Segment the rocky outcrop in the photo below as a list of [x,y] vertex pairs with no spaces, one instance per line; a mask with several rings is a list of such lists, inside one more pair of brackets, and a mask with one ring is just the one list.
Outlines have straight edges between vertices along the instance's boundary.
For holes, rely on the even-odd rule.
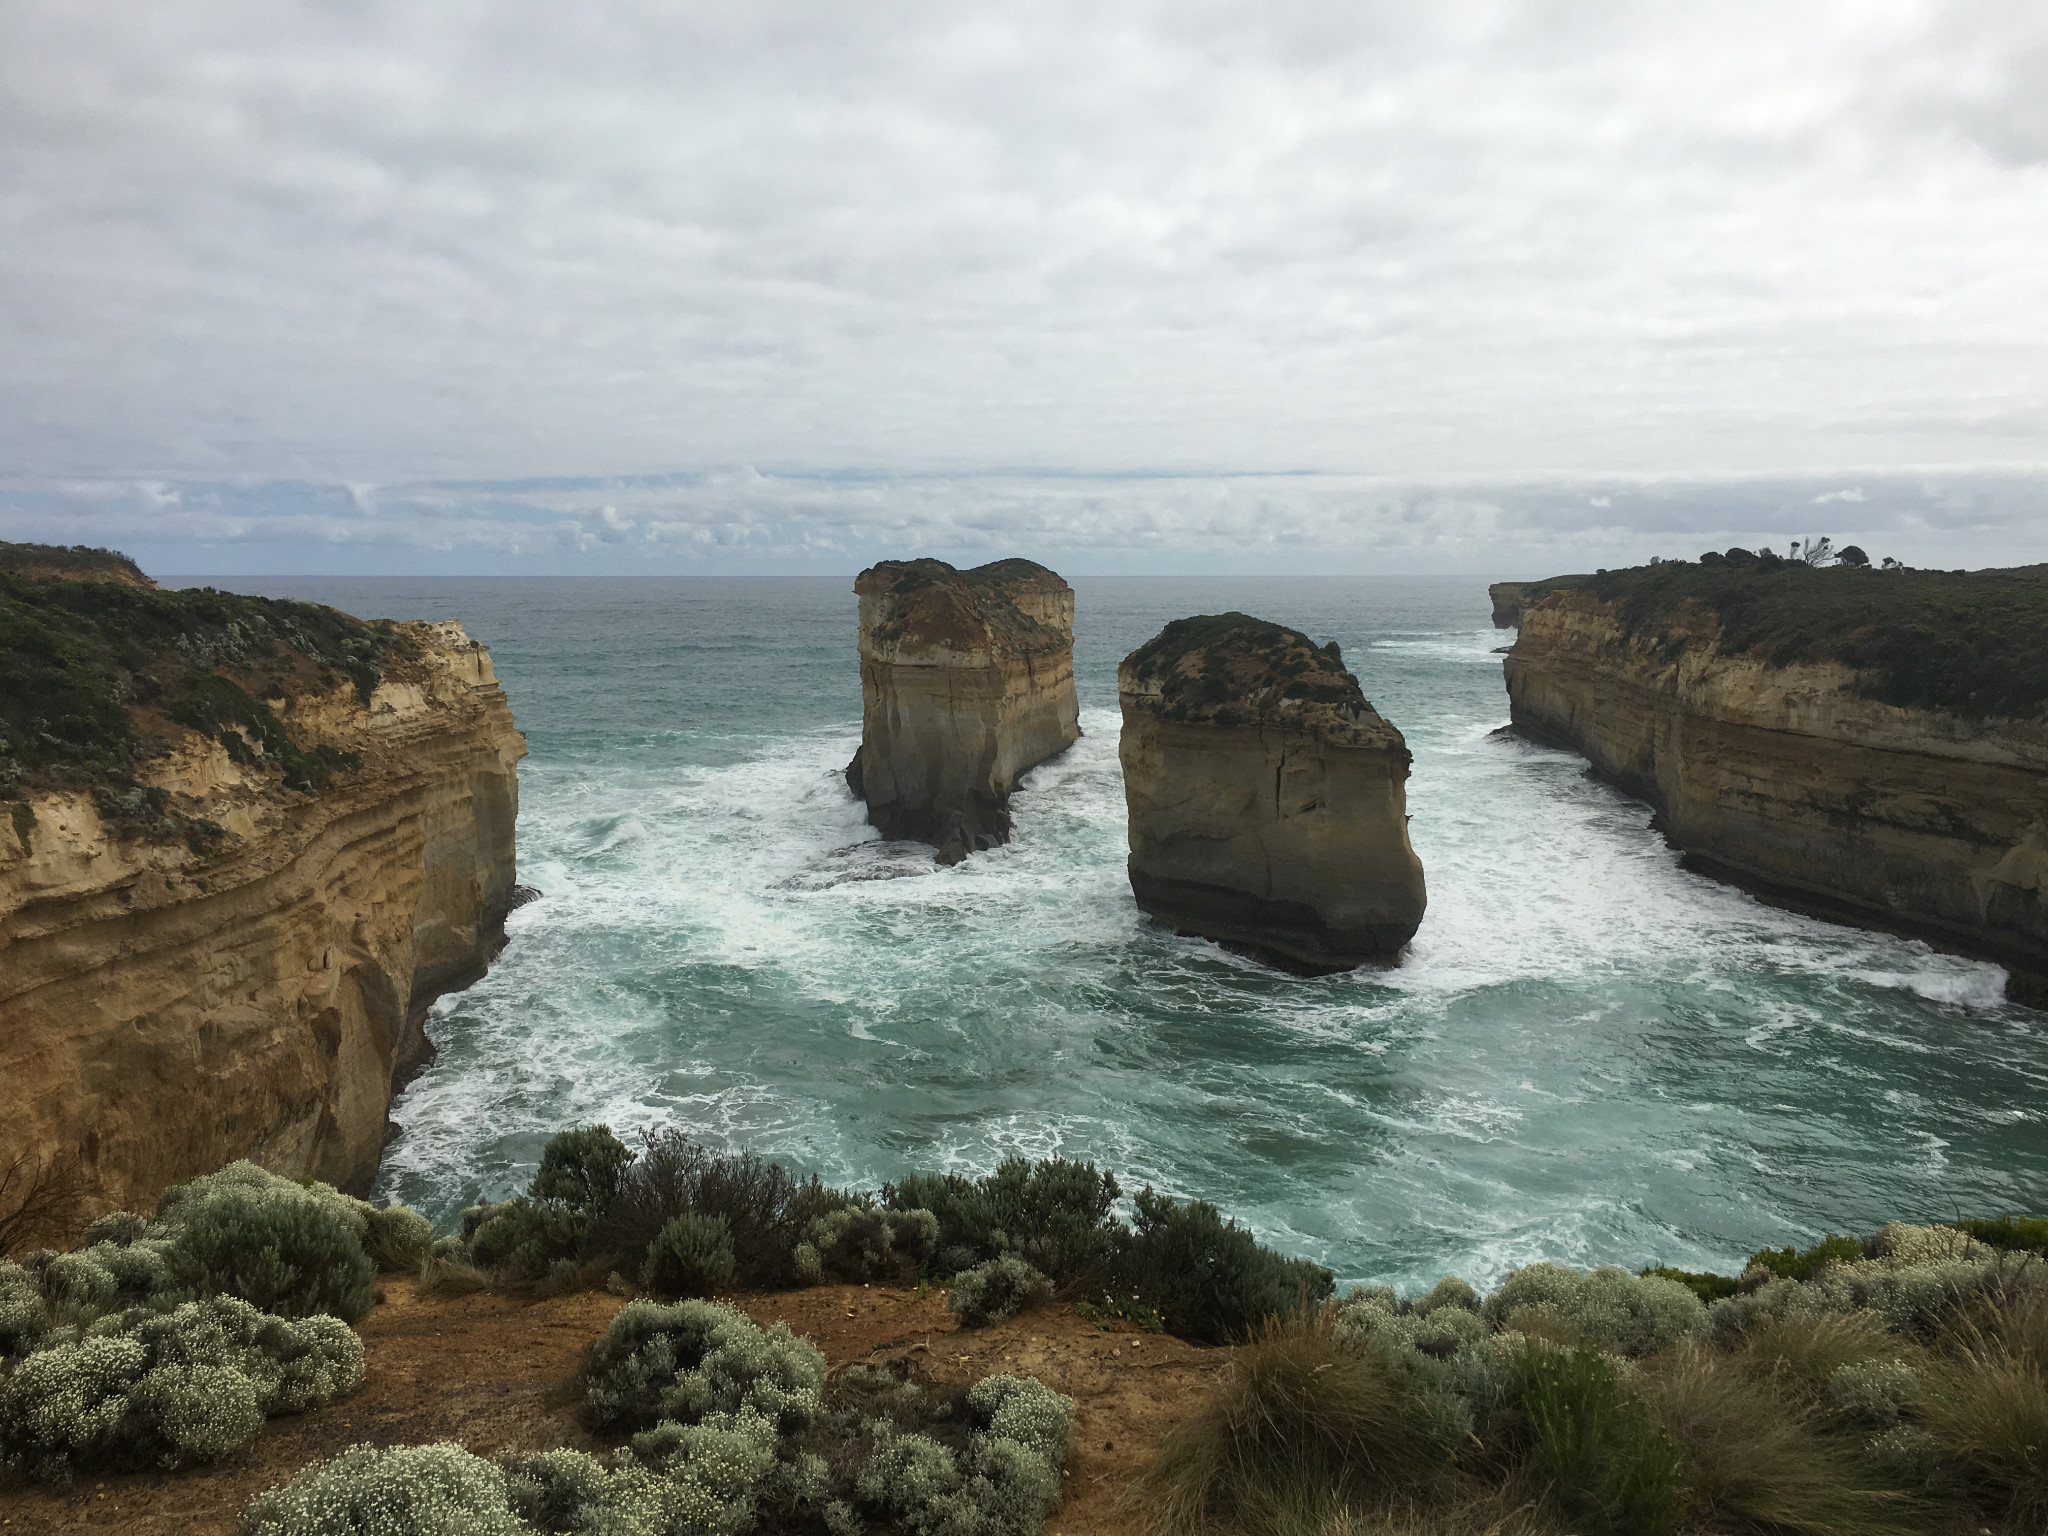
[[1234,613],[1177,620],[1124,661],[1118,674],[1123,726],[1120,748],[1129,820],[1129,875],[1139,908],[1180,932],[1208,937],[1299,974],[1320,974],[1393,958],[1415,933],[1426,905],[1422,865],[1409,844],[1404,793],[1412,758],[1399,731],[1369,705],[1334,644],[1319,648],[1297,631]]
[[1584,576],[1563,576],[1528,582],[1501,582],[1490,585],[1488,590],[1492,606],[1492,621],[1495,628],[1516,628],[1523,612],[1537,604],[1552,591],[1581,585],[1592,578]]
[[[139,1206],[166,1186],[246,1156],[273,1170],[362,1190],[377,1170],[393,1088],[432,1054],[421,1027],[430,1001],[475,979],[498,946],[514,895],[515,768],[525,749],[485,650],[453,623],[386,628],[381,669],[345,679],[301,661],[303,687],[274,692],[271,752],[256,731],[207,733],[153,717],[159,755],[141,757],[127,792],[32,786],[17,803],[12,836],[0,837],[0,1064],[10,1108],[0,1125],[0,1167],[21,1153],[79,1164],[109,1202]],[[328,776],[314,789],[288,789],[272,759],[292,746],[331,754],[303,759]]]
[[1068,748],[1080,736],[1072,663],[1073,591],[1056,573],[1029,561],[1014,558],[961,572],[939,560],[880,563],[858,576],[860,665],[863,697],[863,738],[846,778],[885,837],[931,842],[945,865],[1006,841],[1010,832],[1009,796],[1025,771]]
[[[1889,702],[1947,689],[1967,703],[1978,685],[1937,660],[1937,649],[1970,623],[1970,609],[1942,591],[1969,592],[1961,573],[1808,572],[1789,567],[1763,576],[1667,565],[1657,577],[1623,571],[1588,588],[1556,593],[1522,614],[1519,638],[1504,662],[1514,728],[1523,735],[1585,755],[1598,773],[1657,808],[1659,828],[1695,867],[1800,911],[1916,936],[2008,967],[2012,997],[2042,1006],[2048,994],[2048,718],[1987,714],[1947,704]],[[1915,629],[1916,582],[1947,608],[1948,635]],[[2015,602],[2024,583],[2004,584],[1998,600]]]

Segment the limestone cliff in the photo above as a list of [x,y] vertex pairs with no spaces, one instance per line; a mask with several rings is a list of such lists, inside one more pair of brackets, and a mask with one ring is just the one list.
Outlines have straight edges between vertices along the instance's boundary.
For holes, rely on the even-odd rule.
[[2015,999],[2048,1003],[2048,715],[2041,610],[2048,607],[2048,571],[1963,573],[1766,567],[1740,551],[1747,564],[1722,559],[1603,574],[1586,587],[1554,593],[1521,615],[1520,637],[1504,663],[1514,727],[1524,735],[1585,754],[1599,773],[1658,808],[1658,826],[1694,866],[1798,910],[1918,936],[2007,966]]
[[1008,797],[1025,771],[1071,746],[1080,734],[1072,664],[1073,592],[1055,572],[1018,558],[960,571],[939,560],[880,563],[858,576],[860,665],[863,697],[863,743],[847,771],[849,786],[867,803],[869,820],[888,837],[930,842],[947,865],[1008,839]]
[[1585,576],[1563,576],[1528,582],[1501,582],[1490,585],[1488,590],[1492,606],[1492,621],[1495,628],[1509,628],[1517,626],[1525,609],[1535,606],[1552,591],[1581,584],[1593,578]]
[[62,632],[79,664],[28,679],[29,709],[72,692],[101,713],[24,720],[0,718],[0,795],[13,799],[12,826],[0,834],[0,1063],[10,1108],[0,1125],[0,1167],[22,1152],[78,1162],[110,1203],[139,1206],[166,1186],[245,1155],[274,1170],[362,1189],[377,1170],[393,1087],[431,1055],[421,1027],[430,1001],[482,974],[513,902],[517,764],[525,750],[485,650],[453,623],[364,626],[315,605],[0,577],[0,619]]
[[1319,649],[1303,634],[1237,613],[1177,620],[1124,661],[1118,674],[1123,726],[1120,748],[1129,817],[1129,875],[1139,907],[1179,931],[1209,937],[1301,974],[1316,974],[1392,958],[1413,935],[1426,909],[1423,869],[1408,840],[1405,789],[1411,759],[1400,732],[1371,707],[1333,644]]

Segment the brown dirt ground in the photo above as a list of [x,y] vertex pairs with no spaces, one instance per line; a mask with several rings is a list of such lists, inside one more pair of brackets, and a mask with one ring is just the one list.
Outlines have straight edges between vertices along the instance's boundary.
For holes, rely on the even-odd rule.
[[[315,1412],[271,1420],[250,1447],[222,1464],[173,1472],[81,1478],[72,1488],[0,1492],[0,1532],[107,1531],[152,1536],[232,1536],[236,1516],[253,1495],[356,1443],[399,1444],[454,1439],[482,1455],[557,1447],[602,1448],[579,1423],[581,1396],[575,1379],[584,1353],[621,1302],[602,1292],[532,1302],[494,1293],[440,1300],[419,1296],[410,1280],[385,1280],[382,1301],[359,1329],[369,1354],[367,1382],[356,1395]],[[761,1324],[782,1320],[820,1346],[831,1368],[901,1359],[921,1381],[958,1386],[1004,1370],[1034,1376],[1077,1400],[1075,1447],[1066,1501],[1047,1528],[1059,1536],[1114,1536],[1138,1524],[1117,1498],[1165,1431],[1204,1397],[1229,1353],[1134,1331],[1104,1332],[1057,1303],[985,1331],[961,1331],[938,1293],[838,1285],[782,1294],[731,1298]]]

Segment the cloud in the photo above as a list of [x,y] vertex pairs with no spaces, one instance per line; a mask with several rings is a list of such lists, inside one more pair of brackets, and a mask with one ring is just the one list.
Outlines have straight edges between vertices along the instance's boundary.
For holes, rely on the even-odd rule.
[[1830,491],[1814,496],[1811,500],[1811,505],[1823,505],[1831,503],[1862,503],[1867,499],[1860,487]]
[[[441,551],[866,549],[885,532],[972,544],[1016,514],[1128,549],[1241,538],[1249,549],[1449,549],[1483,530],[1489,505],[1589,540],[1585,485],[1610,479],[1759,483],[2048,462],[2047,21],[2012,4],[1598,5],[1201,0],[1192,3],[681,6],[197,0],[142,9],[110,0],[18,0],[0,11],[0,475],[45,501],[0,501],[7,523],[60,504],[80,537],[103,541],[144,483],[178,488],[180,538]],[[542,516],[537,481],[635,487]],[[1462,490],[1577,484],[1577,510]]]
[[1409,481],[1327,474],[789,474],[743,466],[692,474],[487,482],[398,482],[346,489],[305,482],[0,486],[0,513],[26,537],[67,542],[83,527],[162,572],[277,571],[285,551],[313,569],[575,571],[624,574],[852,571],[877,559],[928,553],[970,563],[1022,553],[1071,572],[1236,570],[1553,572],[1804,538],[1815,505],[1832,505],[1856,520],[1824,530],[1915,563],[2013,564],[2031,560],[2048,514],[2048,473],[1922,472],[1875,477],[1852,499],[1803,477],[1613,478],[1600,482]]

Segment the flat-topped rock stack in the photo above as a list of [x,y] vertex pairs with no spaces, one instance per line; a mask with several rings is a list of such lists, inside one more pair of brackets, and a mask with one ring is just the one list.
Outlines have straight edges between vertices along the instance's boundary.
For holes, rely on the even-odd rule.
[[1422,865],[1408,842],[1405,790],[1411,759],[1400,732],[1373,709],[1333,643],[1320,648],[1300,632],[1236,612],[1176,620],[1125,660],[1118,673],[1123,726],[1120,750],[1128,805],[1130,882],[1140,908],[1181,932],[1207,937],[1299,974],[1320,974],[1393,958],[1414,934],[1427,905]]
[[858,576],[860,661],[863,697],[863,744],[847,771],[847,781],[885,837],[931,842],[945,865],[1006,841],[1010,830],[1009,797],[1024,772],[1069,747],[1080,736],[1072,662],[1073,591],[1055,572],[1025,559],[1005,560],[962,571],[940,560],[883,561]]

